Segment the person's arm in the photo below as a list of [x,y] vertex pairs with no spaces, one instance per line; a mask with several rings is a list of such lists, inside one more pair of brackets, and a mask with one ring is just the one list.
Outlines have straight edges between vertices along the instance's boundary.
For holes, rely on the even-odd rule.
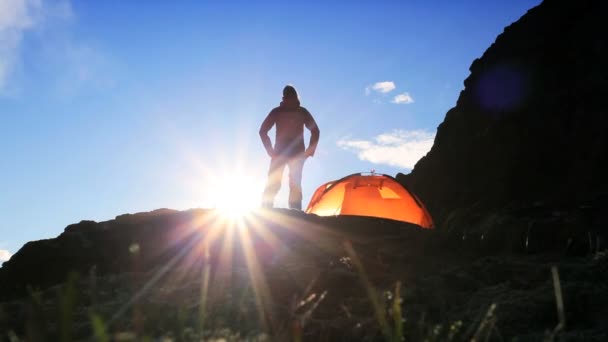
[[310,157],[314,156],[316,150],[320,135],[320,131],[312,115],[305,109],[306,120],[305,118],[305,126],[311,133],[309,145],[305,152],[305,156]]
[[271,158],[274,157],[275,152],[274,151],[270,137],[269,138],[268,133],[275,123],[276,119],[276,115],[274,111],[271,111],[262,123],[259,132],[260,137],[265,148],[268,154]]

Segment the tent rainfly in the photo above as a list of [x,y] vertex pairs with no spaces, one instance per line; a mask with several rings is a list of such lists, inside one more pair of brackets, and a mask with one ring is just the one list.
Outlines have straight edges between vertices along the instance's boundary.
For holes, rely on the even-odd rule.
[[341,179],[323,184],[315,191],[305,212],[321,216],[344,215],[367,216],[385,218],[412,223],[428,229],[434,228],[432,219],[428,211],[418,197],[409,191],[394,178],[387,175],[374,173],[367,175],[357,173],[345,177]]

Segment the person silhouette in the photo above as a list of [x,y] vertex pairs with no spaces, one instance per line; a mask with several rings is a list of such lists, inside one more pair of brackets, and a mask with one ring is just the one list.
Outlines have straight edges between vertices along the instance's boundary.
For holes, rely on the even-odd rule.
[[[320,135],[320,131],[311,113],[305,108],[301,106],[296,89],[291,85],[286,85],[283,90],[283,98],[279,106],[271,110],[262,123],[259,132],[264,147],[271,158],[267,181],[262,198],[262,207],[271,209],[274,205],[274,199],[281,186],[282,176],[286,165],[289,170],[289,208],[302,210],[302,192],[301,183],[303,166],[306,158],[314,156]],[[308,148],[305,148],[304,137],[304,126],[311,132]],[[276,125],[276,132],[274,148],[268,133],[271,128]]]

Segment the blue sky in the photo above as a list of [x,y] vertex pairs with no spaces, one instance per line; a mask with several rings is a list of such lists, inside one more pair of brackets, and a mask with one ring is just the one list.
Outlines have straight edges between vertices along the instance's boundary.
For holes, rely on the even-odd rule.
[[[303,103],[316,118],[322,134],[317,154],[305,164],[303,185],[305,205],[318,184],[356,172],[374,170],[387,174],[406,173],[431,146],[436,128],[456,101],[473,59],[478,58],[507,26],[541,1],[535,0],[501,1],[303,1],[299,2],[201,1],[136,1],[0,0],[0,215],[0,261],[18,250],[25,242],[57,236],[66,225],[85,219],[108,220],[118,215],[165,207],[177,209],[213,206],[219,191],[236,178],[253,186],[246,191],[256,193],[263,183],[268,161],[257,132],[262,120],[280,101],[282,87],[289,83],[296,85]],[[287,205],[284,188],[277,199],[277,206]]]

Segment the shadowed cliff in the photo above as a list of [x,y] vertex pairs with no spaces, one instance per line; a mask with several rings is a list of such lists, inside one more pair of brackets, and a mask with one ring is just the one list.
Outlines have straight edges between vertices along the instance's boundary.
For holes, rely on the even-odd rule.
[[608,7],[607,2],[590,0],[576,1],[546,0],[504,30],[482,56],[473,62],[456,106],[447,112],[444,122],[439,125],[434,145],[429,153],[419,161],[409,175],[399,175],[398,179],[411,187],[426,203],[439,227],[460,234],[474,232],[480,234],[495,229],[523,234],[530,230],[544,230],[546,225],[552,225],[558,234],[580,235],[580,239],[587,240],[589,233],[595,237],[606,223],[605,215],[600,215],[608,200],[608,136],[605,132],[608,122],[605,100],[608,96],[608,26],[604,24]]

